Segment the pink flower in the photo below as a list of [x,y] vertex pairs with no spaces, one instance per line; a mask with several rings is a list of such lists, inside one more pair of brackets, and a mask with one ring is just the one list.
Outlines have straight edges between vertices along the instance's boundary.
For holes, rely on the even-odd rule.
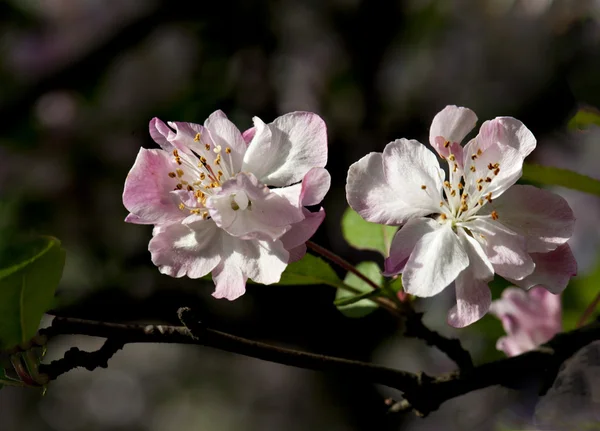
[[521,177],[523,160],[537,146],[533,134],[519,121],[510,117],[500,117],[483,123],[477,136],[463,147],[459,144],[476,124],[477,116],[467,108],[448,106],[434,117],[430,132],[430,144],[448,164],[448,180],[433,152],[415,140],[400,139],[388,144],[382,153],[371,153],[352,165],[349,170],[346,189],[349,205],[368,221],[382,224],[402,226],[393,239],[384,274],[388,276],[402,273],[403,286],[407,293],[422,297],[434,296],[454,282],[457,303],[448,313],[448,323],[456,327],[464,327],[480,319],[489,309],[491,296],[487,283],[497,274],[524,288],[539,284],[556,293],[562,291],[576,271],[576,264],[567,242],[573,232],[574,216],[565,199],[550,192],[526,185],[513,185]]
[[244,294],[247,279],[264,284],[276,283],[289,262],[301,258],[306,251],[305,243],[314,233],[324,218],[324,209],[313,214],[303,206],[319,204],[330,187],[330,175],[324,168],[327,161],[327,141],[325,124],[318,115],[305,112],[294,112],[277,118],[273,123],[266,124],[254,116],[254,127],[242,134],[222,111],[215,111],[203,125],[178,122],[165,123],[155,117],[150,123],[150,135],[163,149],[141,149],[125,183],[123,203],[130,212],[126,222],[155,225],[149,247],[153,263],[159,267],[160,272],[175,277],[200,278],[211,272],[216,286],[213,296],[232,300]]
[[505,352],[507,356],[515,356],[533,349],[550,340],[553,336],[562,331],[561,316],[561,302],[560,295],[551,293],[541,286],[537,286],[526,292],[519,288],[508,288],[503,291],[502,298],[492,302],[490,312],[500,319],[507,335],[499,339],[496,345],[497,349]]

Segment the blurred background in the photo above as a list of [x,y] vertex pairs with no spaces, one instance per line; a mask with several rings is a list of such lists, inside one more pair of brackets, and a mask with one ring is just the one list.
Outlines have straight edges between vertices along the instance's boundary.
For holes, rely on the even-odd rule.
[[[360,320],[343,317],[332,304],[335,293],[330,287],[250,286],[246,295],[234,302],[213,299],[211,283],[165,277],[152,265],[147,247],[152,227],[126,224],[121,198],[124,180],[140,147],[154,148],[147,129],[150,118],[201,123],[212,111],[222,109],[244,131],[255,114],[267,122],[288,111],[307,110],[320,114],[328,124],[329,162],[333,185],[323,204],[328,215],[314,240],[355,263],[367,259],[383,262],[379,255],[350,249],[341,236],[339,221],[346,207],[344,185],[348,166],[370,151],[380,151],[390,141],[404,136],[426,142],[432,117],[448,103],[471,107],[482,121],[504,114],[521,119],[536,135],[539,145],[528,161],[568,168],[600,178],[600,129],[574,130],[566,125],[581,106],[600,106],[600,0],[235,0],[181,2],[150,0],[0,0],[0,197],[11,205],[5,215],[19,231],[51,234],[60,238],[68,253],[65,274],[58,293],[55,314],[118,322],[176,323],[176,311],[181,305],[196,308],[211,327],[251,338],[316,352],[376,362],[393,367],[436,374],[453,369],[443,354],[399,335],[397,323],[380,310]],[[537,400],[533,389],[490,388],[453,400],[425,419],[386,414],[385,397],[400,394],[352,378],[300,370],[195,346],[128,345],[111,360],[108,370],[74,370],[53,383],[44,397],[34,390],[5,388],[0,391],[0,431],[42,431],[341,430],[502,430],[527,428]],[[572,244],[581,272],[564,294],[565,329],[569,329],[600,288],[598,240],[599,199],[564,189],[555,190],[569,200],[579,221]],[[462,331],[453,330],[444,323],[453,292],[421,304],[428,324],[446,335],[460,337],[479,363],[503,357],[494,345],[502,330],[499,322],[490,316]],[[98,348],[103,340],[81,337],[54,341],[47,358],[58,358],[73,344],[89,350]]]

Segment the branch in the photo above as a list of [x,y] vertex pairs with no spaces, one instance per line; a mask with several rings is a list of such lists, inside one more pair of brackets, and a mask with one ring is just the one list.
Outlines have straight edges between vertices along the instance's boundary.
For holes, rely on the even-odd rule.
[[567,333],[560,334],[536,350],[515,357],[507,358],[457,372],[432,377],[425,374],[415,374],[363,362],[287,349],[243,338],[206,327],[187,309],[180,309],[180,318],[190,327],[182,326],[140,325],[120,324],[56,317],[51,327],[41,330],[42,334],[50,338],[63,334],[78,334],[108,338],[100,351],[89,353],[71,350],[61,359],[40,367],[40,372],[47,373],[52,380],[74,367],[83,366],[91,370],[98,366],[105,366],[111,355],[125,344],[146,342],[163,343],[197,344],[272,362],[313,370],[348,374],[354,378],[380,384],[403,391],[404,400],[396,408],[405,411],[410,407],[418,414],[425,415],[437,409],[444,402],[472,391],[496,385],[511,387],[516,383],[532,376],[554,378],[560,364],[582,347],[600,338],[600,320]]
[[467,350],[463,348],[459,340],[452,338],[446,338],[434,331],[428,328],[423,324],[422,319],[423,313],[418,313],[411,309],[407,312],[405,336],[422,339],[428,345],[436,347],[445,354],[458,365],[459,369],[463,371],[467,371],[473,368],[473,364],[471,356]]

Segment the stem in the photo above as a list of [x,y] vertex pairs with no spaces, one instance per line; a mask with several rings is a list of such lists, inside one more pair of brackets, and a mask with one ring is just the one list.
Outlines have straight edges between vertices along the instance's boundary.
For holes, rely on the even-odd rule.
[[593,313],[600,302],[600,292],[599,292],[594,299],[588,306],[583,313],[577,323],[576,327],[578,328],[582,327],[589,318]]
[[311,241],[307,241],[306,244],[309,248],[346,270],[352,273],[369,285],[375,290],[381,288],[375,283],[359,271],[351,264],[339,256],[319,245]]
[[[350,263],[339,256],[319,245],[311,241],[306,242],[307,247],[339,266],[347,271],[352,273],[362,280],[375,290],[379,290],[381,287],[374,282],[358,270]],[[396,316],[400,316],[402,315],[394,303],[394,302],[387,298],[378,297],[370,299]]]

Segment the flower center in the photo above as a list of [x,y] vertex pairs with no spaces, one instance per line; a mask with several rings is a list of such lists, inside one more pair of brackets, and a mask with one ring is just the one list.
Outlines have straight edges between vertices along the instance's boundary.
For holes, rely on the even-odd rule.
[[[462,162],[458,163],[462,158],[462,154],[457,158],[451,151],[447,157],[442,157],[449,164],[449,178],[443,184],[444,198],[440,203],[440,214],[436,219],[441,223],[451,222],[453,227],[480,217],[498,219],[497,211],[492,211],[490,215],[479,216],[475,215],[488,203],[493,202],[493,193],[489,191],[500,171],[500,163],[495,161],[490,162],[486,165],[482,159],[483,151],[479,148],[476,152],[465,158],[466,164],[462,167]],[[451,148],[446,140],[445,148]],[[422,190],[426,190],[426,186],[421,186]]]
[[[191,214],[201,215],[206,219],[209,215],[205,208],[207,198],[219,191],[222,183],[235,175],[231,155],[231,148],[227,147],[223,150],[220,145],[211,145],[206,143],[203,148],[199,145],[195,145],[190,153],[180,154],[177,149],[172,150],[173,159],[177,167],[175,171],[167,173],[170,178],[177,178],[178,182],[173,190],[189,193],[179,195],[181,201],[178,207],[183,211],[187,211]],[[248,198],[243,192],[243,196],[232,195],[231,206],[235,209],[234,204],[240,209],[248,208],[249,202]],[[198,132],[195,137],[193,142],[200,142],[201,136]]]

